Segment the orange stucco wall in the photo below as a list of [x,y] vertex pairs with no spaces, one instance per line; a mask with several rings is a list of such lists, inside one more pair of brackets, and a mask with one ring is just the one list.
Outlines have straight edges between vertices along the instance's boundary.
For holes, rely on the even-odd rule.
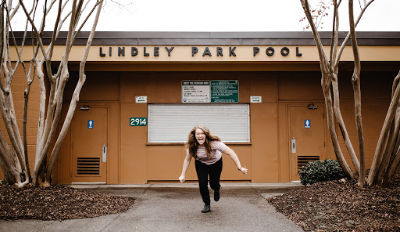
[[[249,175],[243,175],[238,172],[230,159],[225,156],[222,180],[242,180],[256,182],[283,182],[290,181],[289,171],[290,163],[285,106],[294,103],[324,103],[320,87],[320,75],[318,71],[229,71],[229,65],[224,64],[224,70],[216,71],[201,71],[201,69],[191,69],[189,64],[174,65],[174,69],[179,71],[130,71],[113,67],[109,71],[103,66],[100,71],[96,71],[96,65],[88,64],[87,81],[81,93],[80,102],[108,107],[109,111],[109,149],[110,157],[107,164],[107,184],[127,184],[146,183],[150,181],[176,181],[180,173],[184,156],[184,144],[154,145],[147,143],[147,127],[129,127],[129,117],[147,117],[147,104],[135,104],[135,96],[148,96],[148,103],[181,103],[181,80],[239,80],[239,103],[249,103],[251,96],[262,96],[262,103],[250,103],[251,144],[229,144],[237,153],[243,165],[249,168]],[[387,71],[369,71],[362,74],[363,113],[367,159],[368,166],[371,162],[376,142],[390,97],[391,85],[394,73]],[[343,71],[340,84],[342,111],[349,130],[351,139],[355,142],[353,107],[352,99],[351,72]],[[36,138],[36,125],[39,105],[38,100],[38,82],[34,82],[30,98],[28,130],[28,146],[31,166],[33,163]],[[54,177],[57,183],[72,183],[71,155],[71,142],[73,138],[69,135],[64,142]],[[20,69],[14,80],[13,93],[18,118],[21,126],[24,79]],[[66,106],[72,92],[71,87],[76,80],[76,73],[72,72],[66,92]],[[327,132],[325,138],[325,158],[334,158]],[[196,180],[195,170],[192,163],[187,176],[188,180]],[[1,121],[1,131],[6,132]],[[342,143],[343,151],[347,151]],[[241,69],[236,66],[231,69]]]
[[[249,103],[250,95],[262,96],[262,104],[250,103],[251,144],[229,144],[237,153],[243,164],[248,167],[250,171],[248,175],[242,175],[236,171],[234,164],[227,156],[224,160],[224,168],[222,179],[229,180],[249,180],[253,182],[281,182],[290,181],[289,172],[289,162],[286,132],[287,126],[285,119],[285,106],[294,102],[313,102],[324,103],[320,87],[320,72],[249,72],[209,71],[172,71],[168,72],[154,71],[139,72],[129,71],[88,72],[88,81],[81,93],[81,102],[112,102],[118,105],[118,118],[114,118],[119,129],[118,139],[117,160],[118,164],[108,168],[109,175],[117,175],[108,179],[108,183],[132,184],[137,183],[146,183],[150,181],[176,181],[180,173],[183,159],[185,154],[183,144],[154,145],[147,142],[147,127],[129,127],[129,117],[147,117],[147,104],[135,104],[135,96],[148,96],[148,104],[155,103],[181,103],[181,80],[239,80],[239,103]],[[370,164],[379,128],[382,123],[385,109],[388,103],[389,96],[387,92],[390,88],[392,73],[368,72],[363,75],[363,101],[365,131],[366,135],[367,164]],[[352,109],[352,92],[349,80],[351,73],[344,73],[341,84],[342,110],[352,138],[355,142]],[[327,132],[325,138],[326,149],[323,158],[334,158]],[[195,170],[192,163],[187,176],[188,180],[196,180]],[[62,182],[68,183],[67,173],[64,169],[63,174],[59,174]],[[62,171],[64,163],[71,161],[60,159],[60,166]],[[63,157],[68,157],[68,149],[66,145]]]

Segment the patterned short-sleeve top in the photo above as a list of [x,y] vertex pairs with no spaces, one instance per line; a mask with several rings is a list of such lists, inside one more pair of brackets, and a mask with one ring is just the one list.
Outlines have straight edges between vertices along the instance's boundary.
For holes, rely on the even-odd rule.
[[211,148],[211,155],[210,153],[211,158],[208,158],[206,149],[204,145],[199,145],[197,152],[197,160],[198,160],[205,164],[210,165],[215,163],[221,159],[223,151],[224,153],[228,147],[223,142],[217,141],[212,141],[210,142]]

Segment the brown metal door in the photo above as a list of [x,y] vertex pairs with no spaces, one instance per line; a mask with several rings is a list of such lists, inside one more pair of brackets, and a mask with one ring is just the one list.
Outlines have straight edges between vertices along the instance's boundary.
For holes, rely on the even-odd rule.
[[293,105],[288,105],[289,133],[289,148],[290,172],[290,176],[291,180],[299,180],[298,172],[301,167],[310,161],[323,159],[325,156],[324,151],[325,153],[325,127],[323,113],[323,104],[297,104]]
[[77,107],[71,127],[72,145],[72,182],[89,182],[106,183],[107,172],[106,167],[107,158],[108,132],[108,109],[103,107],[89,106],[81,106],[83,105]]

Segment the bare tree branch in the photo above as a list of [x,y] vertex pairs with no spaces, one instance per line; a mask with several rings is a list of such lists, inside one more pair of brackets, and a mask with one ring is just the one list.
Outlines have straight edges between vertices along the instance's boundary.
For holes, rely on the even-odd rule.
[[[67,115],[59,135],[51,153],[49,163],[48,170],[52,170],[56,159],[59,153],[61,147],[61,143],[64,139],[70,126],[72,119],[74,113],[76,108],[77,103],[79,100],[79,96],[81,89],[84,84],[86,79],[86,75],[84,72],[85,65],[94,36],[97,25],[102,7],[103,0],[99,0],[97,6],[97,12],[95,18],[86,46],[85,51],[80,64],[79,80],[74,92],[67,114]],[[47,172],[47,179],[50,179],[51,172]]]
[[338,39],[339,22],[338,9],[338,5],[337,0],[335,0],[333,1],[334,11],[333,23],[332,28],[333,34],[331,38],[330,55],[330,64],[332,64],[335,58],[337,53]]
[[[350,38],[350,33],[348,33],[342,43],[341,47],[339,49],[337,57],[335,62],[334,64],[336,68],[339,64],[342,53],[347,43]],[[362,17],[366,10],[374,1],[375,0],[370,0],[361,11],[355,23],[355,25],[354,27],[356,28]]]
[[[34,33],[35,33],[35,38],[36,38],[41,51],[44,59],[46,63],[46,68],[48,76],[51,77],[52,75],[50,68],[51,66],[50,61],[45,50],[45,47],[44,47],[41,34],[43,33],[44,27],[45,24],[43,22],[39,32],[33,20],[29,14],[22,0],[19,0],[20,3],[25,13],[25,14],[31,25]],[[46,14],[43,16],[45,19]],[[47,12],[45,8],[44,12]]]
[[[46,52],[48,52],[48,58],[51,59],[53,54],[54,46],[57,34],[55,33],[52,34],[51,42]],[[57,31],[58,25],[59,24],[62,12],[62,1],[59,1],[59,7],[57,12],[57,16],[54,24],[54,28],[53,31]]]
[[[67,19],[69,18],[72,12],[70,11],[69,11],[60,22],[58,27],[56,31],[56,37],[58,37],[58,35],[63,25],[66,20]],[[66,6],[66,4],[70,1],[68,0],[64,3],[64,4],[62,8],[63,13],[64,11],[64,10]]]
[[[74,41],[76,37],[79,34],[83,27],[86,23],[87,21],[90,17],[98,5],[100,3],[98,2],[92,7],[91,11],[88,14],[84,20],[81,24],[77,31],[75,32],[74,37]],[[84,7],[83,10],[83,12],[86,8],[89,2],[87,2]]]
[[318,33],[317,28],[314,23],[312,19],[312,17],[310,11],[308,0],[300,0],[302,4],[303,9],[310,24],[313,34],[316,45],[318,49],[320,60],[321,71],[324,73],[328,73],[330,71],[328,70],[327,69],[328,65],[327,64],[327,57],[323,48],[322,42]]
[[[20,4],[18,1],[17,4],[13,11],[12,11],[10,15],[10,19],[12,19],[14,17],[20,6]],[[11,0],[10,2],[12,2]]]

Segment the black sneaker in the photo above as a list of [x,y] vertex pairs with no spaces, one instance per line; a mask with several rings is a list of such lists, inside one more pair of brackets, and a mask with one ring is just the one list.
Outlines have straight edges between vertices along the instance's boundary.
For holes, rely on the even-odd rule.
[[211,211],[210,206],[211,205],[204,205],[204,207],[201,211],[202,213],[206,213]]
[[214,193],[214,199],[215,201],[219,201],[220,197],[220,190],[215,190]]

